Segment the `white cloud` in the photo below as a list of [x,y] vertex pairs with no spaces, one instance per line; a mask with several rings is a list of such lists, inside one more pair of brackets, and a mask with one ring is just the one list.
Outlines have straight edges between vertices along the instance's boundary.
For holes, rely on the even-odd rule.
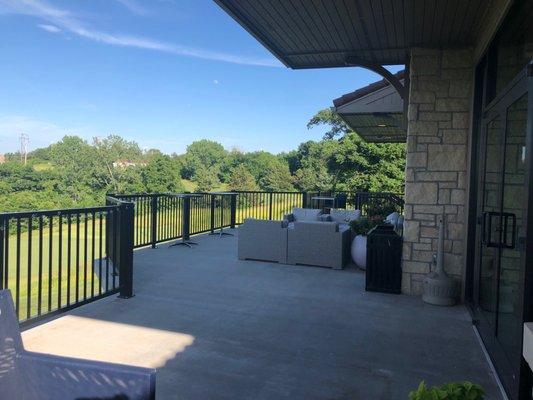
[[144,16],[150,14],[149,10],[140,5],[137,1],[133,0],[115,0],[127,9],[133,14],[141,16]]
[[214,82],[213,83],[216,85],[220,84],[218,83],[220,82],[216,79],[212,81]]
[[220,61],[237,64],[273,67],[281,67],[280,63],[273,58],[262,58],[238,55],[198,48],[142,37],[104,32],[93,28],[84,23],[67,10],[56,8],[41,0],[0,0],[0,13],[18,14],[32,16],[45,20],[50,24],[84,38],[101,43],[118,46],[158,51],[181,56],[185,56],[209,60]]
[[37,26],[42,29],[48,32],[53,33],[57,33],[61,32],[61,29],[56,26],[47,24],[38,24]]

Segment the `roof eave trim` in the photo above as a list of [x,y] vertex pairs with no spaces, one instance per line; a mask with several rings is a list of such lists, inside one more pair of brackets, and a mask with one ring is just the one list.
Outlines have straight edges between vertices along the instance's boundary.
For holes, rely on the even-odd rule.
[[294,66],[287,61],[283,56],[283,53],[278,49],[267,39],[257,31],[252,29],[253,24],[249,23],[245,23],[246,18],[241,15],[235,10],[224,4],[223,0],[214,0],[217,5],[224,11],[228,14],[243,28],[266,48],[285,66],[294,70]]

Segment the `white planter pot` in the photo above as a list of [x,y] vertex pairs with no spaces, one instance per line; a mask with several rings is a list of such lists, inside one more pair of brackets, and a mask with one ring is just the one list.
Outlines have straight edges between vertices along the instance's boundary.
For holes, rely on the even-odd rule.
[[361,270],[366,270],[366,265],[367,243],[367,236],[357,235],[354,239],[351,246],[351,255],[354,262]]

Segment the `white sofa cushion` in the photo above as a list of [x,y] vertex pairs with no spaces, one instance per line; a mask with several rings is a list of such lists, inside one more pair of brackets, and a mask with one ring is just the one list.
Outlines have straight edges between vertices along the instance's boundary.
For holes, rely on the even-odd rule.
[[334,209],[330,209],[330,216],[331,220],[340,224],[349,224],[351,221],[360,219],[361,214],[361,210],[354,210]]
[[292,213],[294,217],[295,221],[318,221],[322,212],[322,210],[318,209],[296,208],[294,208]]
[[387,216],[384,222],[391,224],[395,226],[396,226],[400,215],[396,212],[393,212]]

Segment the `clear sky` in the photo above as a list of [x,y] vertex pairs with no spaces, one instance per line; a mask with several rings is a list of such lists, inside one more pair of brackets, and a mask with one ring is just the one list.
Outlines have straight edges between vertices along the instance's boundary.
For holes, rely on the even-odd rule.
[[88,139],[113,133],[138,142],[142,148],[157,148],[167,153],[182,152],[192,141],[204,138],[218,141],[228,149],[234,147],[247,151],[260,149],[276,152],[294,149],[305,140],[321,138],[321,130],[307,130],[306,124],[316,111],[332,105],[332,99],[379,79],[377,75],[360,68],[349,68],[293,71],[285,67],[211,0],[0,0],[0,153],[17,150],[20,132],[30,135],[30,149],[46,146],[67,134],[76,134]]

